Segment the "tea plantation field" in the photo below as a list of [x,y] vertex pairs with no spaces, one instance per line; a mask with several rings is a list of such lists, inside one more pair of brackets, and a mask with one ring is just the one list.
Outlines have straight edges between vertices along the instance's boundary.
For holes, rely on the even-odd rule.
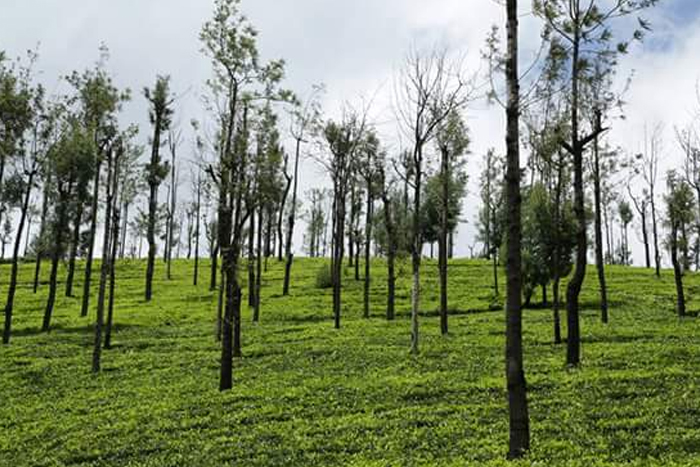
[[[300,259],[295,262],[291,297],[281,297],[283,266],[273,259],[263,281],[261,323],[252,323],[250,310],[243,308],[243,358],[234,361],[235,389],[225,393],[218,392],[219,345],[215,340],[216,293],[209,291],[207,262],[202,266],[199,287],[192,286],[192,261],[176,261],[173,280],[167,281],[163,262],[158,261],[153,302],[143,302],[145,261],[119,261],[114,348],[103,353],[103,372],[95,377],[90,371],[94,306],[90,318],[80,318],[80,297],[65,298],[61,286],[51,333],[39,333],[47,289],[46,275],[39,294],[31,293],[32,265],[22,265],[12,344],[0,348],[0,466],[419,466],[700,466],[700,324],[694,316],[679,321],[675,314],[673,277],[667,270],[659,281],[649,269],[609,267],[611,323],[602,325],[597,310],[597,282],[590,268],[583,296],[581,368],[571,370],[564,367],[565,347],[552,344],[552,313],[547,307],[524,311],[524,338],[533,448],[524,461],[506,463],[507,415],[504,373],[504,315],[490,285],[491,271],[488,262],[461,260],[450,262],[450,335],[441,337],[436,313],[438,294],[436,262],[425,261],[421,326],[421,354],[416,358],[409,356],[409,283],[407,263],[399,283],[397,320],[388,323],[383,317],[385,299],[384,266],[378,259],[373,268],[372,318],[362,319],[362,285],[347,271],[341,330],[333,330],[330,290],[315,288],[315,278],[323,260]],[[694,315],[700,307],[700,276],[687,276],[689,308]],[[9,267],[0,267],[0,298],[6,293]]]

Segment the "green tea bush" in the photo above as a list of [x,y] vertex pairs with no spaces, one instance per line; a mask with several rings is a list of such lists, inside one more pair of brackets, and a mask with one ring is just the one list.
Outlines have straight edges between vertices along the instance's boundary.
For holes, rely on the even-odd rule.
[[332,283],[332,277],[330,267],[331,266],[325,263],[319,267],[316,274],[315,283],[316,288],[323,289],[331,288],[333,284]]

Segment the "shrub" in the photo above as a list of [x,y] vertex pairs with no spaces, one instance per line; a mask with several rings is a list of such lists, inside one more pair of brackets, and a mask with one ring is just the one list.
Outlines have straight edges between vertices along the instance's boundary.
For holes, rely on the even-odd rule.
[[317,271],[316,278],[315,282],[316,288],[324,289],[331,288],[333,284],[332,283],[332,277],[330,267],[331,266],[327,264],[323,264]]

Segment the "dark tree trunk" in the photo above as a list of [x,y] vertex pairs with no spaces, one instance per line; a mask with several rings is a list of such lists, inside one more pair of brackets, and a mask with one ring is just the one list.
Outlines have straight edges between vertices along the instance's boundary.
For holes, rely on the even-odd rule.
[[345,191],[343,185],[344,181],[336,182],[334,203],[333,210],[333,228],[334,232],[332,244],[333,254],[331,266],[332,270],[333,294],[333,303],[334,325],[335,329],[340,329],[341,311],[341,295],[344,245],[345,209]]
[[[259,226],[256,237],[256,252],[255,257],[256,263],[255,286],[255,298],[253,318],[253,322],[258,322],[260,314],[261,294],[262,261],[262,232],[260,227],[263,216],[263,210],[261,207],[258,212],[259,219],[258,226]],[[255,213],[251,213],[251,217],[253,217]]]
[[506,187],[507,231],[507,289],[506,312],[506,373],[509,407],[509,458],[521,458],[529,448],[529,420],[523,359],[522,339],[521,282],[521,213],[519,135],[520,98],[518,68],[518,29],[517,0],[507,0],[506,6],[507,14],[507,46],[506,77],[508,88],[507,121],[507,134],[506,138],[507,152]]
[[[174,243],[175,213],[176,209],[177,197],[176,168],[176,154],[175,149],[171,149],[172,155],[171,177],[170,198],[170,204],[168,220],[168,231],[166,237],[166,276],[168,280],[172,280],[172,260],[173,254],[172,250]],[[179,228],[182,229],[182,223]]]
[[661,260],[658,242],[657,216],[656,209],[656,205],[654,197],[654,187],[650,185],[650,200],[652,219],[652,228],[654,247],[655,271],[656,276],[660,278],[661,264]]
[[677,297],[677,312],[679,317],[683,317],[686,315],[685,300],[682,276],[683,276],[683,272],[681,266],[678,256],[678,228],[676,224],[673,224],[671,231],[671,257],[673,266]]
[[493,274],[494,286],[494,294],[496,298],[500,295],[499,290],[498,266],[498,255],[497,251],[499,250],[494,250],[494,252],[492,256]]
[[255,233],[255,215],[251,215],[249,220],[248,239],[247,245],[248,251],[248,260],[247,264],[248,276],[248,307],[254,307],[256,302],[255,291],[256,293],[255,285],[256,281],[255,274],[256,263],[255,254],[255,242],[256,238]]
[[[285,166],[284,168],[285,184],[279,210],[277,221],[277,239],[278,261],[283,262],[283,255],[285,247],[283,228],[284,216],[287,200],[293,179],[287,175],[287,160],[285,156]],[[295,166],[295,173],[294,180],[296,180],[296,163]],[[298,151],[296,157],[298,163]]]
[[364,305],[363,309],[364,311],[363,315],[366,319],[370,317],[370,303],[371,281],[371,247],[372,225],[373,211],[374,203],[372,191],[371,181],[368,180],[367,200],[365,226],[364,273],[364,294],[363,298]]
[[69,198],[73,187],[73,180],[71,180],[66,188],[62,190],[59,187],[59,196],[57,210],[57,219],[53,234],[54,238],[54,242],[52,254],[52,262],[49,283],[49,293],[45,309],[42,327],[42,332],[48,332],[50,329],[51,319],[54,307],[56,295],[58,268],[61,256],[63,252],[63,243],[64,231],[67,230],[68,221],[67,216]]
[[[149,194],[149,200],[147,230],[148,252],[145,285],[145,301],[150,301],[152,297],[152,285],[154,273],[156,250],[156,241],[155,237],[157,210],[159,180],[157,172],[160,165],[160,158],[159,154],[161,142],[161,124],[159,115],[156,115],[156,120],[154,124],[154,134],[152,144],[152,149],[148,176]],[[166,236],[166,248],[168,247]]]
[[387,320],[393,320],[395,317],[395,284],[396,280],[395,273],[396,243],[396,235],[392,212],[393,208],[384,177],[383,168],[382,170],[382,180],[385,185],[382,189],[382,201],[384,205],[384,218],[387,235],[387,301],[386,316]]
[[80,227],[82,223],[83,211],[83,205],[82,200],[77,200],[77,208],[74,222],[73,235],[71,246],[66,282],[66,288],[65,293],[66,297],[73,297],[73,286],[77,253],[80,240]]
[[[283,284],[283,296],[288,296],[291,277],[291,270],[293,261],[292,248],[292,243],[296,217],[296,210],[298,186],[300,150],[301,139],[297,137],[296,143],[294,169],[291,205],[287,222],[287,233],[285,249],[286,258],[284,279]],[[312,240],[311,256],[314,256],[313,238]]]
[[118,204],[117,197],[117,182],[114,186],[115,199],[114,206],[112,244],[112,249],[109,260],[109,296],[107,318],[105,330],[104,349],[111,349],[112,345],[112,334],[114,315],[114,304],[116,281],[116,260],[120,244],[119,238],[120,232],[120,213],[117,208]]
[[16,290],[19,262],[19,255],[24,226],[27,218],[32,187],[35,175],[35,171],[31,171],[28,176],[27,186],[24,195],[24,199],[22,204],[19,224],[17,229],[12,259],[10,280],[5,308],[5,318],[3,336],[3,344],[9,344],[11,336],[11,329],[14,299]]
[[575,28],[574,35],[572,66],[572,91],[571,124],[572,143],[571,148],[573,159],[574,181],[574,211],[577,222],[576,233],[576,257],[574,273],[567,286],[567,354],[566,361],[568,365],[575,366],[579,364],[580,358],[579,297],[583,282],[585,278],[587,258],[587,246],[585,200],[583,177],[583,147],[579,139],[579,94],[578,90],[579,82],[579,56],[580,34],[579,30]]
[[104,310],[106,293],[108,278],[111,268],[111,254],[112,250],[111,246],[114,239],[112,234],[114,199],[114,188],[113,184],[118,178],[117,168],[119,156],[117,156],[115,161],[113,155],[109,155],[107,161],[106,208],[103,238],[102,257],[98,295],[93,353],[92,360],[92,373],[98,373],[101,369],[101,357],[104,321]]
[[197,286],[198,282],[199,268],[199,249],[200,235],[201,211],[201,179],[198,184],[197,191],[197,195],[195,209],[195,219],[194,260],[193,285]]
[[[594,168],[593,180],[594,184],[595,218],[594,228],[595,232],[595,252],[597,273],[599,282],[600,305],[601,313],[601,321],[608,324],[608,309],[607,290],[605,272],[605,267],[603,253],[602,221],[601,204],[601,179],[599,153],[599,143],[597,135],[593,142]],[[601,128],[600,113],[598,112],[596,116],[596,121],[595,128]]]
[[97,216],[99,204],[99,188],[101,160],[99,154],[95,170],[95,176],[93,182],[93,195],[90,217],[90,227],[88,235],[88,249],[85,261],[85,265],[81,311],[81,317],[87,316],[89,307],[92,272],[92,268],[94,253],[94,248],[97,226]]
[[43,243],[45,239],[45,233],[48,213],[49,195],[49,191],[51,183],[51,174],[49,173],[44,183],[44,186],[42,198],[42,206],[39,233],[36,252],[34,277],[33,286],[33,293],[37,294],[40,275],[41,261],[45,252]]
[[420,229],[421,183],[422,175],[422,146],[418,143],[415,148],[413,156],[414,168],[414,210],[412,216],[412,278],[411,325],[411,354],[416,356],[419,352],[419,320],[418,316],[420,303],[420,270],[423,242]]
[[219,251],[218,245],[218,241],[216,241],[214,247],[210,251],[210,291],[216,290],[217,286],[218,264],[218,255],[219,257],[218,249]]
[[447,279],[448,273],[447,269],[448,249],[448,220],[449,198],[449,154],[447,148],[442,148],[441,153],[441,179],[442,189],[440,229],[439,244],[439,263],[440,297],[440,317],[441,333],[444,335],[448,333],[448,308],[447,285]]

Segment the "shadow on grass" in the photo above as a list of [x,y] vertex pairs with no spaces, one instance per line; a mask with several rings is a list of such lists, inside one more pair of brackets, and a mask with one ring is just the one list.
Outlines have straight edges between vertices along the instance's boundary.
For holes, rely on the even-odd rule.
[[[94,324],[86,324],[88,325],[74,326],[70,327],[61,325],[55,325],[51,327],[49,331],[44,331],[39,327],[33,327],[17,329],[12,331],[12,337],[25,337],[36,336],[44,334],[48,335],[53,334],[75,334],[90,333],[94,332]],[[127,324],[115,323],[112,328],[113,332],[116,332],[132,328],[140,328],[144,326],[133,324]]]

